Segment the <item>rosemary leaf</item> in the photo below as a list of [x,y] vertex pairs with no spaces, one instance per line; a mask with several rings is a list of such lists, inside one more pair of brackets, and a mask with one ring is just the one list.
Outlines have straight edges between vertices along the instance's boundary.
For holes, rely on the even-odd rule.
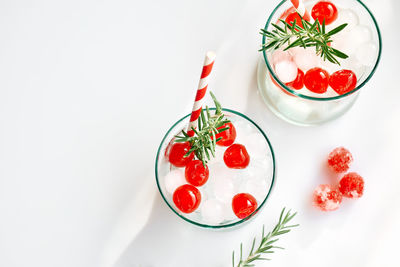
[[210,109],[206,106],[205,110],[202,109],[198,123],[197,129],[192,127],[193,133],[194,131],[194,136],[190,136],[184,131],[181,132],[182,135],[176,135],[174,142],[189,142],[191,145],[191,149],[186,153],[184,157],[188,156],[193,152],[198,159],[202,161],[204,167],[210,159],[215,156],[216,143],[222,138],[216,138],[217,134],[227,130],[229,127],[220,128],[226,123],[230,122],[224,115],[222,111],[222,107],[212,92],[209,92],[214,102],[215,106],[215,114],[213,115],[211,114]]
[[273,230],[266,235],[264,233],[264,227],[263,225],[260,244],[256,250],[254,250],[256,239],[254,236],[250,252],[247,257],[248,258],[243,259],[243,246],[241,242],[240,247],[240,254],[239,263],[235,266],[235,253],[233,250],[232,257],[232,267],[237,267],[256,266],[253,264],[249,264],[259,260],[270,260],[261,256],[266,254],[270,254],[274,253],[274,249],[282,249],[284,248],[272,245],[280,239],[274,237],[287,233],[292,230],[287,228],[295,227],[299,225],[291,225],[287,226],[286,224],[290,222],[294,218],[297,213],[292,214],[290,210],[286,212],[284,207],[279,218],[279,220]]
[[[327,60],[333,63],[340,65],[338,58],[343,59],[349,57],[344,53],[329,46],[332,42],[331,36],[343,30],[348,25],[345,23],[326,33],[325,19],[321,24],[318,19],[312,23],[301,18],[301,23],[302,27],[296,24],[296,20],[291,24],[281,19],[279,20],[283,23],[284,28],[271,22],[273,29],[269,31],[265,29],[260,29],[260,34],[266,37],[266,41],[259,51],[266,51],[279,49],[287,44],[285,51],[294,47],[315,47],[315,51],[317,55],[323,58],[323,60]],[[295,39],[294,42],[290,40]]]

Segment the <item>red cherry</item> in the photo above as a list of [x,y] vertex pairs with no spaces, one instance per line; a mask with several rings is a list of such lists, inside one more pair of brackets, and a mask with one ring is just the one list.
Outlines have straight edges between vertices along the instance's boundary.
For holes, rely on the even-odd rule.
[[216,135],[216,138],[223,138],[217,142],[217,145],[224,146],[229,146],[233,144],[236,138],[236,130],[233,124],[229,122],[218,128],[216,129],[220,129],[228,127],[229,129],[226,130]]
[[299,90],[303,88],[304,84],[304,72],[302,70],[298,69],[298,71],[297,76],[295,80],[286,84],[288,86],[292,88],[292,89]]
[[311,14],[315,21],[316,20],[318,19],[321,24],[322,24],[325,19],[325,24],[328,25],[330,24],[337,19],[338,15],[338,11],[335,5],[332,3],[328,1],[319,1],[312,9],[312,10]]
[[357,78],[354,72],[350,70],[341,70],[334,72],[330,77],[329,81],[329,85],[340,95],[342,95],[351,91],[356,88],[357,82]]
[[307,88],[312,92],[321,94],[326,92],[329,84],[329,76],[328,72],[320,68],[316,67],[311,69],[306,72],[304,79],[304,83]]
[[189,162],[193,160],[194,156],[194,153],[191,153],[188,157],[184,157],[186,153],[190,150],[191,146],[190,143],[186,142],[184,143],[174,143],[171,147],[169,153],[169,162],[173,165],[177,167],[185,167]]
[[187,182],[195,186],[200,186],[204,185],[207,181],[209,177],[209,171],[208,166],[204,166],[201,160],[194,160],[190,162],[189,162],[185,169],[185,175]]
[[251,195],[247,193],[241,193],[234,196],[232,202],[232,208],[235,214],[238,218],[243,219],[251,215],[257,208],[257,202],[255,198]]
[[227,167],[237,169],[242,169],[246,168],[249,164],[250,160],[250,157],[244,145],[238,144],[234,144],[227,148],[224,154],[224,161]]
[[201,195],[199,190],[195,187],[192,185],[186,184],[181,186],[176,189],[173,195],[173,201],[178,209],[183,212],[186,213],[190,213],[196,210],[198,207],[201,201]]
[[296,20],[296,24],[300,27],[303,28],[302,21],[301,23],[301,18],[297,12],[293,12],[291,13],[286,17],[285,22],[286,22],[292,26],[294,21]]

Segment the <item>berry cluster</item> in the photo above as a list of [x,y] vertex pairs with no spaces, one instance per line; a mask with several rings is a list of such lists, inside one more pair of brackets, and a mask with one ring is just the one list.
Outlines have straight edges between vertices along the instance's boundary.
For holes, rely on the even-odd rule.
[[[172,198],[175,205],[182,213],[192,213],[199,207],[201,200],[201,193],[197,187],[203,186],[209,180],[209,170],[207,165],[203,165],[202,161],[195,158],[194,152],[185,157],[191,147],[190,142],[184,143],[173,143],[167,148],[166,155],[170,163],[177,168],[185,168],[185,177],[187,184],[181,185],[174,192]],[[223,158],[225,164],[228,168],[235,169],[244,169],[250,164],[250,157],[245,146],[241,144],[234,143],[236,138],[236,129],[230,121],[219,128],[228,128],[228,129],[216,135],[216,139],[219,139],[216,144],[223,147],[227,147],[224,153]],[[239,193],[232,198],[232,210],[238,218],[243,219],[251,215],[256,210],[258,205],[256,200],[251,194],[245,193]]]
[[[364,180],[360,175],[354,172],[349,172],[342,177],[337,186],[326,184],[320,185],[314,190],[313,199],[313,204],[323,211],[332,211],[338,209],[342,201],[343,197],[354,199],[359,198],[363,195],[364,187]],[[338,147],[329,154],[327,162],[330,168],[336,173],[343,173],[348,171],[353,160],[352,154],[345,147]]]

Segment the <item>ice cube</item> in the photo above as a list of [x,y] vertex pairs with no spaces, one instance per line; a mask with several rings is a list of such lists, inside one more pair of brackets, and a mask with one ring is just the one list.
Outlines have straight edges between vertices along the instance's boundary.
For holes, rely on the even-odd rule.
[[332,42],[331,46],[336,49],[348,55],[348,56],[354,53],[357,48],[358,44],[358,43],[353,42],[353,38],[350,32],[345,32],[347,33],[339,33],[333,36],[332,37]]
[[215,198],[223,203],[230,203],[235,193],[235,188],[233,182],[234,176],[230,175],[229,177],[229,172],[224,171],[218,173],[213,176],[214,181],[213,184],[213,191]]
[[243,187],[243,192],[248,193],[252,195],[256,198],[259,206],[265,198],[269,190],[269,186],[267,183],[266,179],[263,177],[253,177],[249,179],[246,179],[244,184]]
[[233,123],[234,125],[237,130],[237,136],[244,135],[246,135],[252,132],[253,130],[253,129],[250,123],[246,121],[242,120],[234,122]]
[[224,153],[226,149],[226,147],[218,146],[217,144],[215,151],[215,157],[212,156],[210,152],[210,156],[212,158],[209,160],[207,165],[209,166],[215,164],[219,164],[217,163],[222,162]]
[[357,45],[357,50],[358,50],[360,45],[369,42],[372,38],[372,33],[369,27],[368,27],[364,25],[359,25],[355,27],[348,33],[351,35],[351,39],[347,41],[349,41]]
[[359,24],[359,20],[358,16],[353,10],[349,9],[339,9],[338,12],[338,18],[331,24],[327,26],[327,31],[329,31],[347,22],[347,26],[341,31],[343,32],[347,32],[351,30],[356,26]]
[[298,68],[299,68],[305,72],[312,68],[317,67],[319,62],[319,58],[320,58],[316,53],[315,47],[309,47],[305,49],[301,47],[297,47],[290,50],[293,57],[293,59]]
[[[337,71],[342,69],[342,66],[331,62],[328,60],[324,60],[321,56],[319,62],[319,67],[323,68],[324,69],[330,74],[331,74]],[[338,59],[341,64],[345,60],[341,59]]]
[[200,207],[200,210],[203,221],[208,224],[216,225],[220,223],[224,220],[224,211],[223,207],[221,203],[215,199],[210,199],[203,202]]
[[170,171],[165,177],[164,181],[165,183],[165,187],[168,193],[173,194],[176,188],[186,183],[184,172],[184,170],[182,169],[177,169]]
[[275,64],[275,71],[279,79],[284,83],[286,83],[291,82],[295,80],[297,76],[297,72],[298,72],[296,64],[292,61],[287,60],[283,60]]
[[371,42],[369,42],[364,44],[363,44],[358,48],[356,53],[356,57],[361,63],[362,64],[368,66],[373,66],[376,60],[378,48],[377,45]]
[[224,206],[223,207],[224,213],[223,211],[224,221],[226,222],[233,221],[238,219],[234,213],[232,208],[232,204],[231,202],[227,204],[222,205]]
[[357,79],[357,83],[359,83],[359,81],[363,79],[364,75],[366,72],[366,67],[359,61],[355,55],[351,55],[350,57],[344,60],[342,65],[343,69],[348,69],[353,71],[356,75]]
[[290,61],[292,57],[288,51],[284,51],[281,49],[277,49],[279,50],[274,50],[271,57],[274,65],[280,62],[281,61]]
[[238,143],[245,145],[246,149],[249,154],[250,158],[250,162],[256,160],[265,158],[268,153],[269,153],[269,149],[265,138],[261,133],[257,132],[240,137],[242,138],[238,139]]

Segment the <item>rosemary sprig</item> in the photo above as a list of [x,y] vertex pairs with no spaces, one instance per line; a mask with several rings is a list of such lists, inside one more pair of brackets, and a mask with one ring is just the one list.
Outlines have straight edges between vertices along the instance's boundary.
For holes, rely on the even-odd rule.
[[249,254],[247,258],[243,259],[242,254],[242,242],[240,245],[240,258],[239,263],[235,266],[235,253],[233,250],[232,257],[232,267],[245,267],[256,266],[252,262],[259,260],[269,260],[268,258],[264,258],[262,254],[274,253],[273,249],[284,249],[281,247],[275,246],[274,243],[280,240],[276,237],[280,235],[285,234],[291,231],[291,228],[299,226],[298,224],[294,225],[287,225],[293,218],[297,214],[296,212],[292,214],[290,210],[285,213],[285,209],[284,207],[280,215],[279,221],[273,229],[273,230],[266,235],[264,235],[264,226],[263,226],[260,244],[256,250],[254,250],[255,246],[256,238],[255,236],[253,240],[251,249]]
[[[292,25],[281,19],[279,20],[284,24],[284,28],[274,23],[270,24],[275,28],[271,31],[268,31],[262,28],[260,34],[267,37],[267,41],[266,42],[259,51],[269,50],[271,49],[275,50],[287,44],[289,45],[283,50],[285,51],[294,47],[315,47],[317,55],[321,56],[323,60],[327,60],[335,64],[340,65],[338,58],[344,59],[348,58],[348,55],[328,45],[332,42],[331,37],[344,29],[347,25],[347,23],[341,25],[326,33],[325,23],[325,19],[322,24],[317,20],[313,23],[312,23],[301,18],[301,21],[303,28],[297,25],[295,19]],[[294,36],[295,40],[293,42],[292,40]]]
[[203,162],[204,167],[210,158],[211,160],[211,156],[215,157],[215,152],[216,144],[221,138],[216,138],[217,134],[227,130],[230,127],[218,128],[231,121],[227,120],[222,112],[222,107],[212,92],[209,92],[214,102],[215,106],[215,111],[214,115],[212,115],[207,105],[204,112],[203,108],[198,122],[198,129],[192,128],[195,134],[194,136],[189,136],[186,131],[182,130],[182,135],[177,135],[175,141],[176,142],[190,142],[191,148],[185,156],[185,157],[189,156],[193,151],[196,157]]

